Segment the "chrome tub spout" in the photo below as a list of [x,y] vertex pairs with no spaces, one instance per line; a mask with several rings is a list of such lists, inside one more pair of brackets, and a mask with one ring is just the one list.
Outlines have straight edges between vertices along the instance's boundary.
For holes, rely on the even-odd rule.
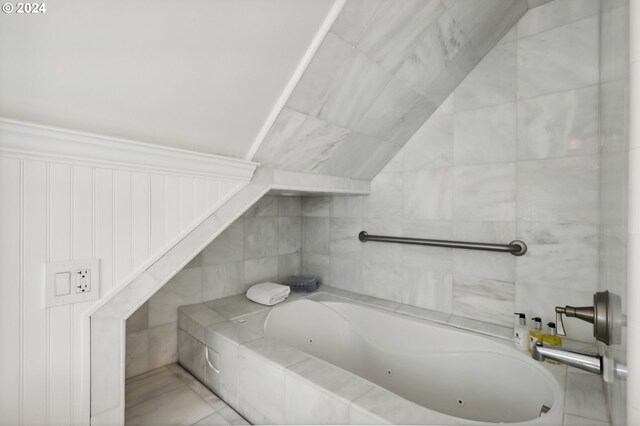
[[544,344],[539,342],[532,348],[532,358],[538,361],[543,361],[546,359],[557,361],[563,364],[587,371],[598,375],[602,375],[602,356],[597,353],[577,350],[572,350],[552,345]]

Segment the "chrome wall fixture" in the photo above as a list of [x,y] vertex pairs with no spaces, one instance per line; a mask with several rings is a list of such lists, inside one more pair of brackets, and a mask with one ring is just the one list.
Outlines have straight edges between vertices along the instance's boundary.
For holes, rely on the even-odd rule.
[[373,241],[395,243],[421,245],[441,247],[488,251],[510,253],[516,256],[521,256],[525,254],[527,250],[527,246],[523,241],[515,240],[507,244],[497,244],[469,242],[414,238],[374,235],[370,235],[365,231],[361,231],[358,237],[361,242]]

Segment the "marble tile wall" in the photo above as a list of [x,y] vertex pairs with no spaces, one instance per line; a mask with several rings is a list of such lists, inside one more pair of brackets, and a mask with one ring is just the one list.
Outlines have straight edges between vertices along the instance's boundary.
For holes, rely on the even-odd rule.
[[[601,157],[599,202],[600,206],[599,251],[599,290],[608,290],[620,296],[622,301],[622,312],[627,315],[627,249],[629,169],[628,165],[629,151],[629,83],[629,0],[613,2],[603,0],[601,4],[600,61],[600,153]],[[606,385],[610,409],[612,425],[627,425],[626,410],[626,381],[618,379]],[[620,340],[607,347],[602,344],[602,349],[618,362],[627,365],[627,328],[623,327]]]
[[348,0],[276,120],[254,158],[266,167],[363,179],[372,179],[400,149],[451,92],[525,12],[529,6],[525,0],[487,0],[480,2],[465,0]]
[[[513,325],[515,310],[543,317],[546,322],[554,320],[554,306],[564,304],[587,305],[598,287],[598,206],[599,160],[598,152],[599,16],[599,0],[565,0],[548,2],[528,11],[509,32],[505,34],[380,173],[372,180],[370,196],[303,197],[303,272],[319,275],[325,284],[368,295],[502,325]],[[360,229],[375,234],[506,243],[518,238],[527,242],[530,251],[522,257],[493,253],[368,242],[363,244],[356,239]],[[576,339],[591,340],[590,325],[567,321],[568,332]],[[448,1],[447,13],[461,13],[458,23],[463,29],[467,11]],[[384,48],[371,42],[364,51],[376,52]],[[389,57],[386,67],[400,66]]]
[[302,230],[301,197],[265,196],[228,228],[133,314],[127,321],[126,378],[178,361],[178,335],[177,331],[178,307],[243,293],[254,283],[266,281],[281,281],[289,275],[301,273]]

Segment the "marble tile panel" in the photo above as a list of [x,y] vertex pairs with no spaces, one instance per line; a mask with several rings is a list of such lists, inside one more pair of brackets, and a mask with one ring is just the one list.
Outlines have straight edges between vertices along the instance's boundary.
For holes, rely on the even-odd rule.
[[437,109],[433,112],[432,117],[439,117],[437,116],[452,114],[454,111],[454,93],[452,92],[443,100],[438,104]]
[[329,218],[317,217],[303,217],[302,224],[302,252],[327,255],[329,254],[330,232],[330,222]]
[[330,284],[340,289],[346,290],[358,293],[363,293],[362,264],[362,260],[358,257],[350,257],[346,258],[339,256],[331,257],[330,268]]
[[310,253],[303,253],[302,258],[302,273],[305,275],[311,275],[318,278],[320,284],[330,284],[330,259],[329,255],[322,255]]
[[251,350],[247,350],[244,346],[240,346],[238,356],[238,390],[240,410],[252,424],[284,424],[284,367],[273,362],[269,362]]
[[359,162],[359,166],[352,175],[356,179],[370,180],[374,178],[397,153],[401,150],[402,147],[390,142],[379,142],[374,140],[369,142],[369,145],[373,148]]
[[529,9],[532,9],[538,7],[547,3],[553,0],[527,0],[527,5]]
[[203,266],[203,280],[202,299],[206,301],[234,295],[244,291],[245,278],[244,275],[244,262],[241,261],[237,262],[232,262],[208,266]]
[[391,140],[398,130],[403,124],[405,114],[409,112],[419,100],[419,95],[412,89],[403,82],[396,78],[392,78],[371,104],[365,113],[355,126],[354,130],[381,140],[387,141]]
[[302,219],[299,217],[278,217],[278,255],[296,253],[300,253],[302,249]]
[[197,340],[189,334],[179,328],[178,333],[178,358],[181,366],[194,375],[195,378],[204,382],[205,366],[205,347],[203,343]]
[[461,112],[454,114],[453,136],[454,146],[454,164],[458,166],[463,165],[474,165],[492,163],[502,163],[516,161],[516,148],[515,143],[517,130],[516,126],[517,120],[515,103],[506,103],[494,106]]
[[302,212],[302,197],[294,196],[278,196],[278,216],[283,217],[297,217],[301,216]]
[[371,296],[396,302],[402,302],[402,290],[403,268],[399,265],[382,265],[372,262],[363,262],[363,270],[362,274],[363,284],[363,292]]
[[178,307],[184,305],[200,302],[202,297],[202,270],[199,268],[191,268],[181,270],[166,284],[149,299],[148,304],[149,317],[148,322],[150,328],[169,323],[177,323],[178,319]]
[[121,365],[126,360],[121,360],[120,347],[113,344],[122,340],[122,321],[118,320],[91,317],[91,407],[93,416],[120,406],[122,385],[120,374],[114,374],[120,371]]
[[453,278],[451,273],[441,272],[415,268],[404,268],[403,272],[402,303],[406,304],[451,314],[453,298],[452,294],[453,288]]
[[454,173],[453,215],[455,220],[462,221],[468,220],[479,221],[514,221],[516,213],[516,163],[499,164],[474,166],[456,167]]
[[125,423],[128,425],[136,425],[165,424],[189,426],[206,416],[212,414],[213,410],[210,406],[187,387],[183,386],[165,393],[157,398],[151,399],[129,408],[126,410]]
[[340,68],[334,71],[334,78],[324,97],[311,111],[311,115],[343,127],[354,128],[367,110],[367,108],[375,99],[391,79],[391,75],[366,55],[357,49],[353,49]]
[[361,410],[366,411],[387,421],[393,424],[442,424],[442,414],[427,409],[405,399],[383,388],[376,386],[365,394],[352,403],[351,410]]
[[375,297],[365,295],[361,295],[354,301],[357,303],[375,307],[378,308],[391,311],[395,311],[400,305],[401,303]]
[[386,165],[382,169],[379,173],[393,173],[402,172],[403,170],[404,154],[404,150],[400,149]]
[[595,16],[583,20],[518,40],[517,54],[518,58],[518,78],[517,85],[519,98],[526,98],[598,84],[599,78],[599,17]]
[[127,380],[126,385],[126,391],[125,404],[127,409],[147,400],[152,399],[164,393],[183,386],[183,384],[175,374],[165,367],[161,367],[160,369],[152,370],[153,374],[142,379],[136,380]]
[[255,284],[263,282],[273,282],[277,281],[278,275],[278,256],[265,257],[265,258],[246,260],[244,263],[244,290]]
[[285,374],[285,424],[349,424],[348,410],[349,404],[327,392],[322,390],[313,384],[294,375],[289,374]]
[[207,302],[204,304],[215,311],[227,319],[233,319],[240,316],[258,312],[269,308],[263,305],[258,304],[247,299],[244,294],[239,294],[241,295],[232,296]]
[[432,117],[425,122],[403,148],[404,158],[403,156],[403,171],[412,171],[436,168],[450,167],[453,163],[453,115],[440,115],[442,116]]
[[453,172],[451,168],[444,168],[442,169],[432,169],[413,171],[404,173],[402,194],[403,218],[410,221],[417,220],[447,220],[452,218],[453,190]]
[[596,154],[599,148],[599,94],[598,85],[519,101],[518,103],[518,159],[535,159]]
[[314,357],[305,360],[290,367],[286,371],[286,375],[313,385],[320,389],[330,393],[341,400],[347,403],[355,400],[372,388],[373,384],[355,375],[332,364],[323,361]]
[[[336,72],[350,56],[353,50],[352,46],[334,32],[329,31],[316,52],[300,80],[291,94],[286,104],[290,108],[306,113],[313,111],[326,95],[330,87],[333,80],[336,76]],[[338,18],[342,17],[342,12]]]
[[278,199],[276,196],[272,196],[266,195],[260,199],[243,214],[244,217],[273,217],[278,216]]
[[451,315],[448,320],[447,324],[454,327],[463,329],[507,340],[511,340],[513,335],[513,327],[489,323],[455,315]]
[[453,277],[453,314],[481,321],[508,326],[513,324],[513,316],[515,300],[515,286],[513,282],[508,282],[456,275]]
[[302,216],[307,217],[329,217],[330,213],[331,197],[327,196],[311,196],[307,197],[302,197]]
[[449,313],[426,309],[418,307],[411,305],[402,304],[397,308],[395,312],[401,314],[413,317],[424,319],[435,322],[440,323],[446,323],[450,316]]
[[229,407],[226,407],[218,412],[227,422],[226,424],[235,425],[248,425],[249,423],[243,418],[239,414]]
[[[516,291],[515,312],[524,312],[527,316],[528,323],[532,317],[538,316],[542,318],[544,324],[550,321],[555,322],[555,314],[554,307],[567,305],[574,306],[588,306],[593,304],[593,294],[596,290],[590,291],[583,291],[561,287],[547,287],[545,283],[533,284],[521,284],[519,281],[516,285]],[[565,329],[568,336],[572,339],[584,342],[593,342],[593,325],[582,321],[569,319],[564,321]]]
[[256,156],[256,160],[267,166],[298,171],[313,172],[327,160],[341,144],[349,132],[347,128],[336,125],[322,119],[311,117],[284,107],[268,134]]
[[456,112],[515,101],[516,97],[516,42],[501,42],[494,47],[478,64],[459,85],[453,93],[454,107]]
[[127,335],[138,332],[144,330],[148,328],[148,305],[145,301],[126,321]]
[[261,258],[269,256],[274,256],[278,254],[278,218],[247,218],[245,221],[244,250],[245,260]]
[[560,2],[551,1],[540,7],[531,8],[516,24],[518,37],[522,38],[569,24],[598,14],[600,10],[600,5],[598,0],[564,0]]
[[627,151],[629,147],[630,94],[629,79],[603,83],[600,87],[600,128],[602,152],[621,151]]
[[319,287],[318,291],[331,295],[343,298],[350,300],[354,300],[360,295],[350,291],[345,291],[345,290],[327,286],[323,285]]
[[348,0],[331,27],[331,31],[352,45],[356,45],[365,30],[374,16],[383,0]]
[[[464,275],[501,281],[516,282],[516,257],[507,254],[470,250],[453,250],[453,273],[457,275]],[[465,221],[463,222],[454,222],[454,239],[460,241],[469,241],[505,244],[517,239],[515,222],[477,222]]]
[[468,40],[450,14],[444,11],[437,20],[427,27],[415,49],[406,59],[397,71],[398,77],[420,93],[424,94],[434,81],[448,66],[454,57],[468,44]]
[[299,253],[294,254],[282,255],[278,256],[278,277],[277,282],[283,283],[288,276],[295,275],[302,275],[302,255]]
[[590,419],[583,417],[575,415],[569,414],[565,414],[563,426],[609,426],[609,422],[600,420]]
[[148,330],[149,336],[149,368],[154,369],[178,361],[177,322],[153,327]]
[[442,99],[438,98],[434,101],[425,97],[420,97],[416,104],[407,112],[403,116],[402,121],[402,125],[398,127],[392,138],[389,142],[400,147],[404,146],[410,139],[431,116],[436,110]]
[[251,356],[259,358],[264,358],[264,362],[272,363],[281,367],[288,367],[310,358],[308,354],[292,347],[279,343],[267,338],[261,338],[241,345],[239,350],[241,356],[247,352],[251,352]]
[[331,196],[330,216],[333,218],[362,218],[363,202],[364,196]]
[[598,175],[598,159],[597,155],[518,162],[517,215],[518,221],[563,223],[597,223]]
[[240,218],[235,221],[202,251],[202,261],[204,266],[244,260],[244,219]]
[[569,372],[567,376],[567,388],[565,404],[565,413],[582,416],[588,418],[608,422],[608,411],[604,396],[602,379],[596,375],[576,373]]
[[595,291],[597,287],[598,265],[598,232],[597,225],[534,223],[533,223],[524,223],[518,224],[518,235],[528,246],[527,254],[517,258],[517,283],[551,286],[586,291]]
[[601,12],[600,43],[600,74],[601,82],[609,82],[621,79],[628,79],[630,71],[629,67],[630,59],[630,30],[629,7],[627,2],[624,6],[610,10]]
[[387,70],[394,73],[414,50],[421,39],[427,27],[441,16],[444,11],[442,4],[435,0],[424,1],[414,0],[399,2],[391,0],[386,0],[380,7],[359,41],[357,47],[383,66]]
[[[434,271],[451,273],[453,266],[453,249],[412,245],[402,245],[403,259],[403,268],[416,268]],[[452,222],[448,221],[413,221],[404,223],[403,232],[403,236],[414,238],[441,239],[452,239],[453,233]]]
[[361,257],[363,243],[358,240],[358,235],[362,228],[362,222],[360,219],[346,218],[332,218],[330,222],[330,252],[332,257]]
[[396,218],[402,214],[402,194],[403,178],[402,173],[387,173],[376,176],[371,183],[371,193],[363,198],[363,218],[382,217]]
[[126,341],[126,353],[125,378],[136,376],[149,370],[149,365],[148,361],[149,353],[149,335],[148,330],[143,330],[135,333],[127,334]]
[[216,312],[202,303],[188,305],[179,307],[178,324],[179,328],[183,329],[194,337],[199,340],[204,341],[203,333],[204,328],[209,325],[225,321],[227,320]]

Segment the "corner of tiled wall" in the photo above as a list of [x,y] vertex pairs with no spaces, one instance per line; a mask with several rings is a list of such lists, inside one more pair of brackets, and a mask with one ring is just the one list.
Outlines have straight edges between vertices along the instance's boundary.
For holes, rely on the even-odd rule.
[[258,282],[269,281],[279,282],[288,276],[301,273],[302,243],[302,199],[298,197],[266,195],[230,226],[132,315],[127,322],[126,377],[134,376],[155,368],[177,361],[177,308],[182,305],[193,304],[243,293],[252,285]]

